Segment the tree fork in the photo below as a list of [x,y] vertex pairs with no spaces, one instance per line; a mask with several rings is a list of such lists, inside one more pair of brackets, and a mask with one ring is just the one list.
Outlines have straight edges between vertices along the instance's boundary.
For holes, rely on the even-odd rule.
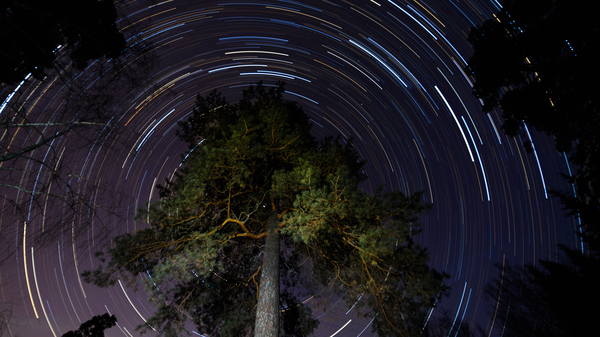
[[279,334],[280,318],[279,291],[279,265],[280,245],[278,215],[274,212],[269,218],[266,225],[267,233],[263,258],[256,318],[255,323],[255,336],[268,337],[277,337]]

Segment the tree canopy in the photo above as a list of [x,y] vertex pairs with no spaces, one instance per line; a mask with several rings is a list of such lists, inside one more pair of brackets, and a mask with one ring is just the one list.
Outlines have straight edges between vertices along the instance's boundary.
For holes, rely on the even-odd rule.
[[46,76],[45,69],[52,68],[56,57],[56,50],[61,46],[65,46],[71,59],[77,68],[83,69],[90,60],[106,57],[117,57],[126,47],[125,39],[116,26],[117,12],[112,0],[60,0],[56,1],[38,0],[0,0],[0,40],[4,46],[0,52],[0,83],[19,83],[30,73],[37,79],[42,79]]
[[590,4],[584,1],[548,0],[533,0],[527,1],[505,0],[499,13],[479,26],[471,28],[468,40],[473,45],[474,53],[465,70],[475,77],[474,94],[484,102],[483,111],[489,112],[498,107],[502,110],[504,121],[503,128],[508,135],[530,137],[527,125],[554,137],[556,149],[567,154],[575,172],[572,177],[566,177],[576,191],[553,191],[561,200],[569,216],[576,215],[581,218],[583,239],[587,244],[587,251],[560,246],[561,253],[552,261],[542,259],[537,266],[529,265],[519,268],[504,264],[498,277],[487,287],[488,296],[495,300],[492,313],[499,321],[505,334],[513,336],[592,336],[597,334],[594,319],[600,310],[581,303],[596,303],[600,298],[597,285],[600,280],[599,266],[600,260],[600,179],[600,115],[597,96],[599,85],[594,79],[600,74],[600,68],[597,64],[600,51],[596,46],[600,37],[600,25]]
[[[244,91],[242,99],[236,104],[230,104],[216,91],[205,97],[198,96],[196,109],[188,120],[180,123],[179,137],[190,145],[183,167],[175,179],[160,187],[160,199],[139,210],[137,220],[147,222],[148,228],[116,237],[108,253],[108,259],[97,271],[83,273],[86,281],[107,287],[120,278],[135,286],[139,273],[149,275],[144,284],[158,310],[141,330],[151,326],[165,336],[174,336],[182,329],[188,314],[200,333],[218,336],[238,336],[256,332],[260,323],[262,290],[276,296],[275,319],[266,325],[279,324],[279,313],[283,307],[280,335],[301,336],[310,334],[318,324],[307,307],[296,298],[294,288],[324,287],[350,301],[358,300],[364,314],[374,318],[374,328],[381,336],[412,335],[420,332],[426,313],[448,289],[443,283],[444,276],[427,266],[428,256],[425,249],[414,243],[411,237],[419,232],[418,214],[431,207],[422,201],[422,191],[409,195],[396,191],[371,195],[361,190],[359,184],[367,178],[363,170],[363,163],[349,141],[346,145],[338,138],[328,138],[318,141],[310,134],[311,122],[300,106],[282,98],[283,84],[268,90],[260,83]],[[270,276],[277,281],[274,287],[263,286]],[[278,266],[270,267],[265,263],[280,258]],[[270,250],[269,240],[278,246]],[[283,291],[277,290],[280,278]]]
[[73,330],[66,333],[61,336],[64,337],[105,337],[104,330],[115,326],[117,321],[116,316],[106,313],[102,315],[97,315],[93,317],[89,320],[81,324],[77,330]]
[[600,171],[600,114],[597,95],[600,85],[597,81],[591,80],[600,76],[600,67],[596,64],[600,54],[597,44],[600,39],[600,25],[589,2],[560,0],[532,0],[526,1],[504,0],[502,9],[491,19],[471,29],[468,40],[473,46],[474,52],[465,70],[475,77],[474,94],[484,102],[483,111],[487,113],[500,106],[504,119],[503,128],[509,136],[524,135],[528,144],[526,126],[532,126],[554,138],[557,150],[566,152],[576,171],[570,180],[575,184],[576,196],[569,192],[555,192],[569,211],[580,216],[587,231],[588,241],[597,251],[600,246],[600,227],[597,221],[600,216],[600,182],[597,178]]
[[[55,244],[59,236],[74,223],[97,222],[95,238],[100,241],[111,233],[100,230],[102,221],[96,211],[101,208],[111,215],[119,215],[118,201],[110,187],[106,188],[109,177],[90,174],[83,176],[77,174],[81,157],[78,152],[84,150],[95,151],[98,158],[125,147],[122,132],[134,133],[133,129],[127,131],[119,120],[119,109],[143,84],[147,85],[148,73],[156,63],[156,56],[151,45],[140,32],[144,27],[139,22],[128,24],[126,17],[119,21],[122,31],[117,28],[118,13],[112,1],[82,0],[0,0],[0,124],[0,199],[5,205],[2,216],[25,226],[42,219],[42,231],[28,231],[28,240],[33,239],[37,247],[48,244]],[[11,259],[20,248],[5,243],[11,235],[0,235],[0,265]],[[74,238],[88,226],[74,226]],[[122,32],[128,36],[127,42]]]
[[494,306],[494,314],[505,334],[511,336],[521,337],[597,336],[597,324],[595,320],[598,316],[599,310],[593,305],[600,300],[600,290],[597,285],[600,278],[600,260],[572,250],[566,250],[565,258],[556,262],[546,260],[540,261],[540,266],[536,267],[529,265],[520,268],[509,263],[498,265],[500,275],[496,278],[486,287],[485,292],[488,297],[498,301]]

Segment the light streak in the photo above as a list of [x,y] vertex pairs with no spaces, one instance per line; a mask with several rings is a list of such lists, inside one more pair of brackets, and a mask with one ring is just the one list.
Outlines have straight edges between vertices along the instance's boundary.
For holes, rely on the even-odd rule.
[[[124,288],[120,279],[118,281],[124,294],[129,302],[136,312],[142,319],[143,321],[147,323],[147,320],[145,319],[134,305],[127,294]],[[154,331],[156,331],[155,328],[151,327]]]
[[399,65],[409,77],[411,77],[414,81],[416,83],[423,89],[421,90],[427,91],[424,87],[417,79],[408,69],[404,64],[399,61],[393,54],[383,47],[377,43],[377,42],[370,38],[368,38],[371,42],[377,46],[378,48],[384,52],[395,61],[395,63]]
[[69,299],[70,303],[77,318],[80,323],[82,322],[79,316],[78,315],[71,298],[70,295],[66,282],[65,278],[62,264],[62,260],[60,252],[61,252],[60,246],[60,242],[58,242],[59,266],[60,264],[61,273],[65,290]]
[[[374,321],[375,317],[373,317],[369,323],[365,327],[357,336],[358,337],[360,337],[365,331],[372,323]],[[378,314],[374,315],[377,316],[377,315]]]
[[536,149],[531,136],[528,128],[526,124],[524,123],[525,128],[531,142],[531,143],[533,150],[538,166],[544,190],[545,198],[548,199],[548,195],[547,193],[545,181],[541,166]]
[[336,335],[348,325],[352,320],[351,319],[338,330],[329,337],[332,337]]
[[285,43],[289,42],[287,41],[289,40],[270,37],[252,36],[234,36],[236,37],[231,37],[219,38],[219,41],[232,40],[240,40],[244,39],[253,40],[265,40],[277,42]]
[[347,79],[353,83],[357,86],[361,88],[364,92],[367,92],[367,89],[366,89],[355,81],[355,80],[351,78],[343,72],[330,65],[320,61],[316,59],[312,59],[316,62],[323,65],[332,70],[336,72]]
[[75,267],[79,285],[85,300],[87,297],[83,287],[80,276],[80,273],[78,269],[78,263],[76,251],[75,240],[75,221],[72,221],[72,248],[73,252],[74,264]]
[[502,267],[498,296],[496,300],[496,305],[494,309],[494,313],[490,328],[488,335],[488,337],[490,337],[493,330],[494,325],[496,316],[498,312],[498,308],[500,303],[500,299],[502,292],[503,281],[504,277],[505,259],[505,254],[503,254]]
[[[469,118],[473,124],[481,144],[483,145],[483,142],[476,126],[467,108],[462,99],[454,87],[443,72],[441,70],[438,66],[437,69],[439,71],[450,86],[463,107]],[[455,61],[453,58],[454,63],[458,66]]]
[[460,330],[460,326],[461,326],[464,319],[464,317],[466,313],[467,308],[469,303],[472,291],[472,287],[471,289],[470,287],[468,296],[467,301],[463,310],[463,314],[461,318],[461,320],[459,324],[459,327],[456,332],[455,337],[457,337],[458,334]]
[[257,73],[242,73],[238,74],[241,76],[254,75],[262,75],[279,77],[284,78],[289,80],[293,80],[294,78],[290,76],[288,76],[284,74],[275,72],[271,73],[261,73],[255,72]]
[[365,293],[363,290],[363,292],[355,302],[352,306],[346,313],[346,315],[353,309],[360,300],[364,294]]
[[236,58],[232,59],[233,61],[256,60],[267,61],[284,63],[289,64],[294,64],[294,63],[290,61],[286,61],[272,58],[266,58],[254,56],[248,56],[246,57]]
[[515,142],[516,148],[518,152],[520,160],[522,165],[521,166],[525,175],[527,187],[528,190],[530,190],[530,186],[527,173],[526,166],[525,166],[523,158],[520,151],[520,148],[515,138],[513,138],[514,142]]
[[176,110],[174,109],[173,109],[164,116],[156,123],[155,123],[144,138],[140,143],[140,144],[136,149],[136,151],[139,151],[140,147],[144,145],[146,141],[149,137],[154,131],[157,126],[167,117],[173,112]]
[[[577,219],[579,226],[578,225],[580,236],[581,252],[584,253],[584,245],[582,233],[581,220],[580,216],[577,213],[575,216]],[[562,152],[567,166],[568,172],[570,177],[572,177],[572,174],[566,152]],[[574,183],[571,183],[573,191],[573,195],[577,198],[577,194]]]
[[421,159],[426,175],[430,192],[431,200],[432,204],[433,202],[433,194],[430,179],[429,177],[427,168],[424,162],[423,156],[415,139],[413,137],[413,142],[414,142]]
[[374,79],[373,79],[361,70],[351,63],[340,56],[339,56],[329,51],[326,52],[341,60],[354,68],[360,72],[370,80],[381,90],[383,90],[383,88],[376,83]]
[[246,51],[242,51],[226,52],[225,55],[235,54],[244,53],[261,53],[277,55],[284,56],[289,56],[289,54],[280,53],[276,52],[266,51],[252,50],[248,50]]
[[1,114],[3,110],[4,110],[8,103],[12,98],[25,82],[27,80],[31,77],[31,73],[29,73],[25,78],[24,80],[20,82],[18,86],[15,88],[11,94],[9,94],[0,107],[0,114]]
[[432,23],[427,19],[419,12],[414,8],[408,4],[405,5],[414,12],[426,22],[439,34],[442,36],[443,34],[437,29],[433,23]]
[[27,287],[29,293],[30,301],[31,301],[34,313],[37,320],[39,317],[34,300],[32,295],[29,278],[28,275],[28,270],[26,260],[27,262],[26,251],[26,233],[27,223],[25,220],[24,224],[23,239],[23,256],[25,275]]
[[453,322],[448,334],[448,337],[450,336],[451,332],[453,329],[457,319],[460,308],[462,306],[462,302],[463,302],[466,289],[467,285],[467,282],[465,282],[461,298],[459,305],[459,309],[456,314]]
[[49,310],[54,322],[57,327],[57,329],[60,335],[62,336],[62,332],[60,330],[60,328],[59,328],[55,318],[52,311],[48,300],[46,300]]
[[468,150],[472,162],[474,162],[474,158],[473,156],[469,145],[463,130],[457,118],[449,104],[446,99],[438,88],[437,86],[434,86],[435,89],[441,97],[452,115],[461,133]]
[[488,185],[485,171],[477,146],[470,130],[463,116],[461,116],[462,119],[467,129],[474,146],[476,153],[482,172],[487,194],[487,200],[490,201],[490,197]]
[[318,21],[323,22],[337,28],[341,30],[343,28],[330,22],[315,16],[310,15],[305,13],[299,12],[295,10],[291,10],[277,7],[273,7],[267,6],[265,7],[267,8],[284,11],[293,13],[297,15],[301,15],[309,17]]
[[295,75],[285,73],[274,71],[263,70],[259,69],[257,72],[263,74],[272,74],[276,75],[287,76],[293,79],[300,79],[307,82],[311,83],[311,81],[305,78]]
[[289,91],[286,90],[285,93],[288,94],[294,95],[305,99],[316,104],[320,104],[318,102],[309,98],[308,98],[305,96]]
[[356,42],[352,40],[349,40],[349,42],[360,48],[376,60],[398,79],[398,81],[402,83],[405,87],[409,87],[408,86],[400,77],[397,73],[386,64],[384,60],[383,60],[378,56],[368,50],[367,49]]
[[391,0],[388,0],[388,1],[403,12],[411,18],[424,29],[436,40],[438,40],[438,38],[428,29],[419,21],[409,13],[402,8]]
[[464,71],[458,64],[454,58],[452,58],[452,60],[455,65],[459,70],[465,79],[469,84],[472,89],[473,85],[473,84],[470,79],[469,79]]
[[32,265],[35,283],[38,296],[38,297],[40,301],[45,318],[49,326],[54,337],[58,337],[57,336],[50,322],[48,317],[44,305],[43,307],[43,303],[39,289],[38,283],[37,281],[35,264],[34,255],[34,249],[35,248],[31,247],[32,257]]
[[492,125],[498,140],[500,144],[502,144],[499,133],[491,117],[490,113],[487,113],[487,116],[491,124]]
[[227,66],[211,70],[208,71],[208,73],[211,73],[224,70],[235,68],[244,67],[267,67],[267,65],[259,64],[243,64],[241,65],[237,65]]

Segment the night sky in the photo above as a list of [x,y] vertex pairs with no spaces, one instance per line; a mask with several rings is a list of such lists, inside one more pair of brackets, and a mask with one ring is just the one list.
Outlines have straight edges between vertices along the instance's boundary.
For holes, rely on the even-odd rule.
[[[543,258],[556,259],[558,242],[574,249],[580,245],[575,234],[576,219],[565,217],[559,203],[549,195],[550,188],[570,189],[558,173],[570,173],[564,154],[555,151],[553,141],[529,128],[520,139],[503,135],[499,110],[488,114],[481,112],[481,103],[472,94],[472,80],[462,71],[473,50],[466,40],[470,27],[490,18],[501,6],[494,0],[398,0],[356,1],[332,0],[158,1],[130,1],[119,10],[128,13],[127,22],[145,27],[141,36],[154,44],[159,63],[146,84],[115,109],[115,119],[124,129],[110,142],[83,149],[68,141],[58,141],[58,148],[71,158],[72,171],[87,177],[108,177],[100,180],[102,188],[123,197],[120,207],[127,216],[127,221],[104,221],[114,235],[130,232],[144,224],[133,220],[134,210],[156,196],[155,186],[177,171],[187,146],[176,138],[176,122],[187,117],[195,105],[195,96],[218,89],[233,103],[241,97],[241,90],[261,80],[269,87],[281,80],[286,81],[286,99],[298,101],[313,122],[313,135],[318,138],[340,134],[345,138],[353,138],[359,154],[368,161],[366,171],[370,178],[362,187],[371,192],[380,184],[409,193],[425,189],[425,200],[434,204],[433,210],[421,219],[423,232],[415,239],[430,250],[430,266],[450,274],[451,297],[443,299],[440,306],[452,312],[457,323],[480,324],[487,335],[498,336],[502,328],[495,319],[492,302],[483,295],[483,286],[499,273],[494,264],[506,261],[518,266]],[[118,284],[106,290],[84,283],[77,274],[98,265],[92,254],[101,248],[95,237],[101,226],[87,228],[87,234],[73,240],[67,233],[50,246],[37,247],[27,238],[42,227],[39,215],[28,225],[25,241],[23,224],[1,218],[1,235],[18,251],[11,263],[0,270],[2,301],[15,303],[10,336],[59,336],[94,316],[108,312],[117,316],[118,326],[106,331],[107,336],[138,336],[134,329],[155,310],[141,290],[135,292]],[[316,336],[350,336],[372,336],[369,318],[358,318],[350,304],[334,301],[324,315]],[[58,102],[50,99],[57,88],[30,83],[20,89],[39,99],[34,104],[49,114]],[[536,152],[527,154],[522,142],[531,139]]]

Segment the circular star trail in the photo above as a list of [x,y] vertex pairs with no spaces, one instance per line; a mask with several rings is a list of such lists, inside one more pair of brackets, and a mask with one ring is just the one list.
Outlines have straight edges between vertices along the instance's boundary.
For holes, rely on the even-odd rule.
[[[119,4],[128,22],[124,32],[133,27],[144,27],[137,37],[152,43],[158,62],[145,84],[114,109],[114,119],[124,130],[109,142],[82,149],[69,142],[61,142],[59,150],[74,159],[72,171],[99,181],[103,190],[123,197],[120,207],[127,220],[114,222],[110,230],[112,236],[134,231],[144,224],[133,219],[135,209],[158,197],[154,188],[178,171],[186,146],[176,138],[177,122],[187,117],[195,106],[195,97],[217,89],[233,103],[241,97],[241,90],[261,80],[267,86],[286,81],[285,99],[298,101],[313,122],[313,134],[318,138],[341,134],[344,139],[352,138],[360,155],[367,160],[365,190],[374,191],[378,185],[411,193],[424,189],[426,201],[434,204],[433,210],[422,218],[422,231],[415,240],[430,250],[430,266],[450,274],[451,297],[442,299],[440,306],[452,312],[456,323],[479,324],[487,334],[499,335],[501,328],[497,324],[491,300],[484,296],[482,287],[499,273],[495,265],[510,262],[520,266],[543,258],[556,259],[559,242],[575,249],[580,244],[575,234],[576,219],[566,217],[557,200],[548,195],[550,190],[571,188],[558,174],[570,174],[565,155],[554,150],[554,141],[528,128],[521,139],[504,136],[500,111],[483,114],[480,102],[471,94],[473,81],[462,71],[472,52],[466,39],[470,27],[481,23],[501,8],[495,0],[458,1],[424,0],[184,1],[164,1],[130,1]],[[93,253],[102,248],[95,238],[100,230],[86,222],[85,234],[72,238],[68,232],[51,245],[39,247],[27,240],[32,231],[42,230],[39,216],[27,226],[2,219],[2,234],[17,252],[12,262],[1,270],[3,300],[14,302],[11,332],[23,336],[60,336],[93,316],[107,312],[117,315],[119,326],[106,331],[107,336],[137,336],[136,327],[155,312],[142,290],[135,291],[120,284],[104,290],[83,282],[77,274],[97,266]],[[329,311],[316,313],[323,320],[315,336],[371,336],[370,318],[360,318],[350,303],[332,302]],[[40,98],[38,109],[46,109],[50,121],[55,87],[42,88],[30,82],[20,89]],[[535,152],[527,154],[522,142],[532,140]]]

